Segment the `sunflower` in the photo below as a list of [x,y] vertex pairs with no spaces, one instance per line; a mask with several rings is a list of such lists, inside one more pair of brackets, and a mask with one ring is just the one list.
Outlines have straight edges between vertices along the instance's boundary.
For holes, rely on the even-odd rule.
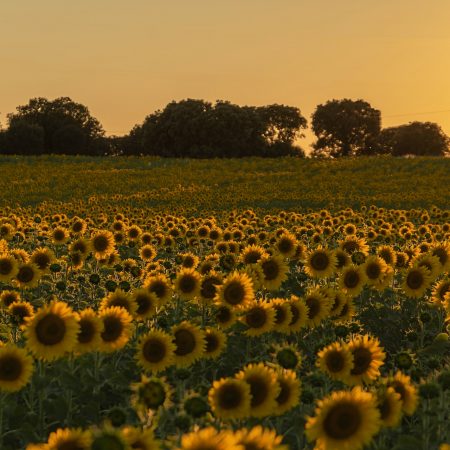
[[307,326],[311,328],[319,325],[329,314],[331,307],[329,300],[317,289],[311,291],[306,295],[304,300],[307,307],[308,307],[307,320]]
[[276,371],[277,381],[280,387],[280,391],[276,398],[277,405],[273,413],[275,415],[282,415],[299,404],[300,390],[301,383],[294,370],[280,369]]
[[181,447],[177,448],[177,450],[243,450],[242,446],[237,444],[236,439],[233,434],[227,431],[217,431],[214,427],[209,427],[204,429],[199,430],[183,435],[181,439]]
[[45,360],[50,361],[62,357],[68,352],[73,350],[77,342],[77,337],[80,328],[75,314],[67,304],[58,300],[54,300],[49,304],[44,306],[39,309],[34,316],[28,318],[26,324],[25,335],[27,339],[27,346],[36,357]]
[[184,321],[172,327],[173,339],[175,346],[175,364],[179,367],[185,367],[190,365],[203,356],[206,343],[203,330],[187,321]]
[[298,332],[301,328],[305,327],[307,323],[309,309],[304,300],[292,295],[288,302],[292,315],[291,320],[288,325],[290,333],[294,333]]
[[353,354],[345,343],[335,342],[322,349],[318,354],[316,364],[322,372],[326,373],[331,379],[337,380],[346,381],[348,378],[353,367]]
[[377,406],[380,412],[380,416],[382,423],[383,427],[394,427],[398,426],[402,416],[402,402],[400,394],[395,391],[393,387],[389,387],[383,386],[376,391],[377,401]]
[[3,252],[0,256],[0,282],[8,283],[12,279],[16,276],[19,270],[19,266],[17,260],[12,256]]
[[265,288],[270,291],[274,291],[278,289],[281,285],[288,277],[289,268],[287,264],[285,263],[284,258],[278,255],[263,257],[258,263],[262,270],[264,276],[263,283]]
[[339,271],[343,268],[351,263],[351,259],[347,252],[339,248],[334,250],[334,253],[337,261],[336,264],[336,270]]
[[29,289],[33,288],[37,286],[42,275],[42,274],[37,265],[33,263],[23,263],[19,265],[19,269],[15,277],[15,281],[18,287],[24,289]]
[[4,291],[0,293],[0,305],[2,308],[6,308],[10,306],[11,304],[15,302],[19,302],[21,298],[19,292],[15,291],[4,290]]
[[200,288],[200,298],[203,303],[211,303],[216,296],[217,290],[217,286],[222,284],[223,280],[221,275],[213,270],[206,274],[202,277]]
[[99,312],[99,317],[103,324],[103,329],[100,335],[101,339],[100,346],[100,350],[106,352],[111,352],[123,348],[127,343],[131,335],[132,321],[131,315],[123,308],[116,306],[103,309]]
[[77,235],[81,235],[84,234],[87,228],[87,224],[86,221],[78,217],[74,217],[72,221],[72,223],[70,227],[71,232]]
[[0,346],[0,391],[13,392],[18,391],[24,387],[30,380],[33,370],[33,360],[26,350],[9,344]]
[[403,290],[408,297],[419,298],[423,296],[425,292],[431,284],[432,279],[429,270],[423,266],[418,266],[416,267],[411,267],[407,269],[404,275],[404,279],[401,286]]
[[172,341],[171,336],[162,331],[153,329],[143,336],[141,338],[137,346],[136,358],[139,364],[146,370],[150,372],[160,372],[174,363],[174,353],[176,348]]
[[201,280],[201,274],[192,268],[183,268],[177,275],[174,282],[174,286],[175,292],[179,294],[180,299],[188,301],[192,300],[200,294]]
[[121,450],[132,450],[131,446],[127,442],[122,432],[113,428],[110,424],[107,424],[100,429],[94,429],[91,433],[91,445],[88,450],[104,450],[108,449]]
[[334,252],[320,247],[316,248],[318,249],[313,250],[306,255],[306,259],[304,269],[307,274],[311,277],[318,278],[327,278],[333,275],[337,267],[337,260],[336,256]]
[[19,301],[14,302],[9,305],[7,311],[12,317],[14,322],[21,326],[22,330],[29,317],[33,316],[34,312],[34,308],[33,308],[32,304],[26,301]]
[[84,260],[87,256],[88,256],[92,249],[91,242],[87,239],[83,238],[79,238],[73,242],[69,245],[69,251],[70,253],[77,252],[81,254]]
[[147,277],[144,282],[143,287],[150,292],[155,294],[158,298],[159,306],[166,304],[172,297],[172,290],[170,282],[167,277],[163,274],[158,274],[153,276]]
[[340,315],[347,301],[346,295],[345,295],[341,291],[332,289],[329,291],[330,295],[332,304],[331,305],[330,314],[332,317],[336,317]]
[[360,387],[356,387],[351,391],[342,391],[334,392],[318,402],[314,417],[309,417],[306,424],[306,434],[309,441],[316,441],[316,448],[322,450],[359,450],[370,443],[375,435],[379,432],[381,425],[380,414],[377,408],[375,396],[368,392],[364,392]]
[[94,310],[90,308],[86,308],[78,313],[77,315],[79,327],[79,331],[77,337],[77,343],[75,346],[74,351],[79,354],[83,354],[88,352],[97,350],[101,341],[100,335],[103,330],[103,323]]
[[213,385],[209,391],[208,396],[208,401],[215,416],[221,419],[238,419],[246,417],[249,415],[251,399],[250,388],[249,384],[244,381],[231,378],[224,378],[219,381],[214,381]]
[[216,296],[216,300],[221,303],[233,307],[244,307],[252,302],[254,298],[253,284],[247,274],[243,273],[234,272],[226,277],[222,285],[218,286]]
[[273,325],[272,330],[284,333],[290,333],[290,324],[292,320],[292,311],[289,303],[286,299],[276,298],[269,302],[275,313],[274,321]]
[[138,428],[128,426],[122,429],[122,433],[125,439],[134,450],[160,450],[160,443],[155,439],[153,431],[151,428],[144,429],[142,430]]
[[68,230],[62,227],[56,227],[56,228],[52,230],[51,235],[52,240],[55,245],[62,245],[66,243],[69,240],[70,236]]
[[47,442],[47,446],[48,450],[90,450],[92,441],[91,433],[88,431],[84,431],[80,429],[62,429],[60,428],[50,434]]
[[284,257],[289,258],[293,257],[295,255],[297,248],[297,241],[296,237],[292,234],[288,232],[284,232],[279,236],[274,244],[276,251]]
[[382,279],[387,270],[387,265],[385,261],[381,257],[377,256],[371,256],[366,259],[364,264],[362,265],[362,269],[366,277],[367,283],[372,286],[376,286]]
[[378,340],[368,335],[359,335],[353,337],[349,343],[348,347],[353,357],[353,367],[350,372],[350,375],[346,378],[346,383],[353,385],[358,384],[370,384],[381,375],[379,369],[384,363],[383,362],[386,356]]
[[377,252],[378,256],[382,258],[386,263],[387,264],[393,267],[395,267],[397,254],[395,250],[392,247],[388,246],[382,246],[377,249]]
[[344,251],[351,256],[354,253],[359,252],[363,254],[363,255],[367,255],[369,250],[369,246],[367,244],[364,239],[353,236],[349,236],[344,240],[339,243],[339,248]]
[[117,288],[114,292],[110,292],[107,296],[103,298],[100,304],[100,311],[112,307],[118,307],[122,308],[127,311],[131,315],[133,315],[137,309],[137,305],[133,298],[126,292],[121,289]]
[[113,234],[110,231],[104,230],[96,233],[92,235],[90,240],[91,244],[94,254],[95,258],[100,260],[106,258],[115,251],[115,243]]
[[356,297],[363,289],[366,281],[366,277],[363,270],[361,266],[350,265],[343,268],[338,280],[339,288],[347,294]]
[[255,301],[247,307],[243,312],[243,314],[240,320],[248,327],[245,333],[248,336],[258,336],[263,334],[272,330],[275,322],[275,312],[270,303]]
[[228,306],[224,305],[219,305],[215,313],[215,319],[218,326],[224,329],[231,327],[235,323],[237,319],[234,309]]
[[48,273],[50,265],[57,259],[54,253],[51,249],[45,247],[43,248],[38,248],[34,250],[30,257],[30,262],[36,265],[41,272],[42,273]]
[[435,245],[431,248],[431,253],[432,255],[437,257],[439,260],[441,266],[441,270],[445,272],[449,272],[450,270],[450,243],[448,242],[445,242]]
[[356,313],[354,302],[354,301],[351,297],[347,296],[345,296],[345,302],[339,314],[333,317],[334,321],[338,323],[344,323],[350,321],[351,319]]
[[276,400],[281,390],[280,386],[277,382],[277,377],[275,371],[261,363],[257,364],[249,364],[241,371],[236,375],[236,379],[244,381],[250,386],[251,401],[250,406],[250,416],[259,418],[271,415],[278,405]]
[[156,308],[158,303],[158,299],[156,295],[144,288],[134,290],[131,294],[132,303],[136,304],[137,307],[135,311],[135,315],[137,320],[145,320],[150,318],[156,314]]
[[215,359],[219,357],[226,347],[227,343],[227,337],[225,333],[218,329],[209,328],[205,330],[204,336],[206,343],[204,355],[205,358]]
[[130,402],[141,417],[146,417],[148,410],[156,411],[162,408],[166,408],[171,405],[172,389],[170,385],[166,382],[165,378],[152,377],[148,377],[145,375],[141,375],[141,381],[136,383],[131,384],[131,390],[134,392]]
[[[440,304],[444,304],[446,294],[450,291],[450,279],[443,279],[437,283],[433,288],[432,294],[432,298],[433,302]],[[1,294],[0,297],[0,301],[1,303],[2,296]]]
[[415,411],[417,407],[418,403],[418,395],[416,387],[411,383],[410,377],[399,371],[392,377],[389,377],[387,381],[387,386],[392,388],[400,395],[402,404],[402,410],[406,415],[411,416]]
[[157,252],[154,246],[150,244],[146,244],[141,247],[139,251],[139,255],[143,261],[148,262],[152,261],[156,256]]
[[276,434],[274,430],[264,428],[260,425],[257,425],[249,430],[245,428],[236,431],[235,436],[237,443],[241,446],[242,450],[288,450],[288,446],[281,444],[282,440],[282,436]]
[[264,248],[255,244],[251,244],[253,245],[246,246],[242,251],[240,256],[240,260],[245,264],[255,264],[259,262],[263,257],[269,256]]

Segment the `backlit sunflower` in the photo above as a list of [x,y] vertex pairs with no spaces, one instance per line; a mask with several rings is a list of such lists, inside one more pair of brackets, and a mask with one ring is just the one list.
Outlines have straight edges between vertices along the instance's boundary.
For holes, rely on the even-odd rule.
[[283,257],[278,255],[263,257],[258,263],[262,270],[264,276],[263,283],[265,288],[270,291],[274,291],[278,289],[281,285],[288,277],[289,268],[285,261]]
[[271,415],[277,406],[276,399],[280,393],[280,387],[277,381],[277,377],[275,371],[261,363],[248,365],[236,375],[236,379],[244,381],[249,384],[251,397],[250,410],[250,416],[259,418]]
[[160,372],[174,363],[174,353],[176,348],[172,341],[172,337],[163,331],[153,329],[143,336],[142,336],[137,346],[136,358],[139,364],[146,370],[150,372]]
[[243,273],[234,272],[226,277],[222,285],[218,286],[216,296],[217,301],[224,305],[240,308],[247,306],[254,298],[254,292],[252,283],[247,274]]
[[247,327],[245,334],[248,336],[258,336],[270,331],[271,331],[275,322],[275,312],[270,303],[259,301],[254,301],[244,310],[240,319]]
[[17,260],[12,256],[8,254],[4,253],[0,255],[0,282],[8,283],[12,279],[18,274],[19,266]]
[[243,428],[235,432],[235,437],[238,444],[242,446],[242,450],[288,450],[288,446],[282,444],[282,435],[277,435],[275,431],[265,428],[263,428],[260,424],[250,429]]
[[429,271],[426,267],[422,266],[415,267],[411,267],[406,270],[403,281],[401,286],[406,295],[413,298],[418,298],[422,297],[431,284],[432,278]]
[[103,330],[103,323],[94,310],[90,308],[87,308],[77,313],[79,327],[79,331],[77,335],[77,342],[74,349],[75,353],[82,354],[97,350],[101,341],[100,335]]
[[321,247],[316,248],[318,249],[313,250],[306,255],[306,259],[304,269],[307,274],[311,277],[318,278],[325,278],[329,277],[333,275],[337,267],[337,260],[336,256],[334,252]]
[[60,428],[50,434],[47,443],[47,450],[90,450],[92,441],[91,433],[88,431],[84,431],[80,429],[68,429],[70,428],[62,429]]
[[27,341],[27,346],[34,355],[38,358],[49,361],[62,357],[68,352],[73,350],[77,342],[77,336],[79,332],[79,326],[77,318],[75,314],[67,304],[61,301],[53,300],[50,304],[43,306],[37,311],[35,315],[27,319],[26,323],[25,334]]
[[132,317],[125,309],[117,306],[102,309],[99,313],[99,317],[103,324],[103,329],[100,335],[101,339],[100,344],[100,350],[104,352],[111,352],[123,348],[127,343],[131,335],[132,327]]
[[337,380],[346,381],[348,378],[353,367],[353,354],[345,343],[335,342],[322,349],[318,354],[316,364],[322,372],[326,373],[331,379]]
[[300,392],[300,388],[301,384],[299,379],[298,379],[295,370],[280,369],[276,371],[277,381],[280,387],[280,391],[276,398],[277,405],[274,410],[273,415],[281,415],[295,407],[299,404]]
[[227,338],[226,334],[219,329],[207,328],[204,334],[206,344],[205,346],[204,357],[206,358],[215,359],[219,357],[221,353],[225,350],[227,343]]
[[218,431],[212,427],[199,430],[183,435],[181,439],[181,446],[176,450],[243,450],[242,446],[241,446],[236,443],[236,439],[233,434],[227,431]]
[[307,324],[308,327],[312,328],[319,325],[329,314],[331,307],[329,299],[320,293],[319,289],[315,289],[306,294],[304,300],[307,307],[308,307]]
[[170,282],[167,277],[163,274],[157,274],[146,278],[142,286],[149,291],[157,296],[159,306],[163,305],[170,301],[172,297],[172,288]]
[[341,272],[338,280],[339,288],[347,294],[356,297],[363,289],[366,282],[366,277],[363,270],[361,266],[350,265],[345,267]]
[[174,289],[181,299],[188,301],[192,300],[200,294],[201,280],[201,274],[192,268],[183,268],[177,275],[174,282]]
[[416,387],[412,383],[410,377],[399,371],[392,377],[389,377],[387,381],[387,386],[392,388],[400,395],[402,404],[402,410],[406,415],[411,416],[415,411],[417,407],[418,403],[418,395]]
[[28,354],[26,350],[10,344],[5,345],[0,345],[0,391],[13,392],[18,391],[24,387],[29,381],[32,375],[33,369],[33,358]]
[[102,259],[106,258],[115,251],[115,243],[113,234],[110,231],[104,230],[95,233],[91,237],[90,241],[93,252],[96,259]]
[[172,327],[173,341],[175,348],[174,352],[175,356],[175,364],[179,367],[185,367],[191,365],[203,355],[206,344],[205,340],[204,333],[200,328],[187,321],[184,321]]
[[402,417],[402,402],[400,394],[395,391],[393,387],[382,386],[378,389],[376,393],[377,401],[377,407],[380,412],[380,416],[382,423],[383,427],[394,427],[398,426]]
[[375,435],[379,432],[381,425],[380,414],[376,404],[376,399],[370,392],[364,392],[360,387],[356,387],[351,391],[342,391],[334,392],[318,402],[314,417],[309,417],[306,424],[306,434],[309,441],[316,441],[316,448],[322,450],[359,450],[370,443]]
[[208,401],[215,416],[221,419],[239,419],[249,416],[251,397],[249,384],[242,380],[238,380],[231,378],[224,378],[218,381],[214,381],[213,385],[208,394]]
[[375,381],[380,376],[380,372],[379,368],[384,364],[385,354],[378,340],[368,335],[359,335],[353,337],[349,343],[348,347],[353,357],[353,366],[347,379],[345,380],[347,384],[353,385],[360,384],[369,384]]

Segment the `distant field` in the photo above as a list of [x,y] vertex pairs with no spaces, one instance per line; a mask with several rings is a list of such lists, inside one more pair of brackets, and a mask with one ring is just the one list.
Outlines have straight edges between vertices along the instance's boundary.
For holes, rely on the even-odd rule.
[[236,208],[286,209],[359,207],[363,204],[397,208],[410,208],[435,206],[444,207],[449,205],[450,191],[448,179],[450,172],[450,159],[419,158],[415,159],[366,158],[332,161],[306,160],[287,158],[274,159],[210,160],[186,160],[143,158],[101,158],[45,156],[41,157],[0,157],[0,206],[34,206],[42,202],[99,201],[113,197],[118,206],[151,206],[157,209],[170,210],[181,208],[191,213]]

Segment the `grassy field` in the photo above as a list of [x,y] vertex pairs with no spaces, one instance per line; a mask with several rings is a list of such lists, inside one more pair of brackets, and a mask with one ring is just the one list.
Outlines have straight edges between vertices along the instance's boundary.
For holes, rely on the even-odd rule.
[[257,159],[204,161],[137,158],[0,157],[0,436],[0,450],[362,450],[448,450],[450,442],[450,231],[449,186],[450,160],[371,158],[336,161],[286,159],[268,160]]

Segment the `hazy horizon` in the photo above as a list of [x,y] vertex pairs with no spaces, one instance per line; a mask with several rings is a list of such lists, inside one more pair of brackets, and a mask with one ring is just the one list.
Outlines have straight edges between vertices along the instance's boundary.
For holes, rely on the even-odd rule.
[[[309,122],[316,105],[334,98],[362,98],[382,112],[383,126],[392,126],[416,120],[437,122],[450,135],[450,58],[444,56],[450,54],[450,1],[432,0],[428,2],[399,0],[394,3],[384,0],[371,4],[350,0],[337,3],[329,1],[253,0],[213,3],[202,0],[162,2],[137,0],[127,5],[115,0],[80,1],[75,4],[46,0],[35,2],[26,0],[0,5],[0,38],[3,44],[3,69],[0,75],[0,122],[5,125],[6,115],[31,98],[40,96],[50,98],[67,96],[88,106],[92,114],[102,123],[107,134],[125,134],[148,114],[174,100],[200,98],[210,101],[221,99],[240,104],[258,105],[280,103],[299,107]],[[306,148],[312,141],[311,132],[302,144]]]

